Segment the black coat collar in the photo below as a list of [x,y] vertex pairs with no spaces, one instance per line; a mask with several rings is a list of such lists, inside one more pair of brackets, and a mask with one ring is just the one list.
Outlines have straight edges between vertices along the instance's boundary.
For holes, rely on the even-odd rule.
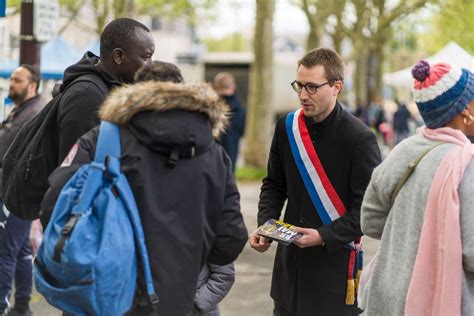
[[311,119],[312,118],[306,117],[305,119],[306,123],[311,134],[314,133],[321,134],[331,130],[331,129],[337,125],[337,123],[340,119],[343,110],[341,106],[337,101],[336,104],[334,108],[330,114],[322,121],[320,122],[316,122]]

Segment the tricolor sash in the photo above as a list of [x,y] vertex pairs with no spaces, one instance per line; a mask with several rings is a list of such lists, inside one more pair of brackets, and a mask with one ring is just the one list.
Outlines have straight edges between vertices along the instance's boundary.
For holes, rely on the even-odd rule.
[[[326,225],[341,217],[346,213],[346,209],[342,201],[330,181],[323,167],[312,142],[306,123],[304,113],[301,108],[295,112],[288,114],[286,120],[286,129],[292,154],[296,165],[306,189],[315,208],[324,225]],[[359,237],[354,243],[350,243],[347,247],[351,249],[349,260],[346,299],[346,305],[353,305],[355,301],[355,294],[357,290],[358,281],[357,277],[362,269],[362,251],[360,245],[361,241]]]
[[291,149],[295,162],[311,200],[323,223],[326,225],[342,216],[346,213],[346,209],[342,201],[335,190],[326,174],[314,147],[305,121],[305,117],[301,108],[295,112],[287,115],[286,122],[286,128]]

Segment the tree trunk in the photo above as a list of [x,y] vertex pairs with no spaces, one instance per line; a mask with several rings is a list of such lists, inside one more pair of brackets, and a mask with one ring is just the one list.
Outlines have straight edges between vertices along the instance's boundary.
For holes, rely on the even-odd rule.
[[136,15],[136,8],[135,1],[133,0],[113,0],[114,16],[114,18],[118,18],[125,17],[134,18]]
[[317,7],[317,2],[314,4],[316,9],[316,13],[312,12],[311,13],[310,4],[307,0],[303,0],[301,6],[301,7],[307,18],[309,26],[309,31],[307,39],[306,48],[307,51],[314,49],[319,47],[321,34],[321,27],[319,24],[323,25],[320,20],[320,13]]
[[319,47],[319,37],[317,33],[314,28],[310,27],[309,33],[308,34],[306,46],[306,50],[309,51],[311,50]]
[[357,54],[354,60],[355,65],[355,69],[353,74],[354,90],[356,97],[361,103],[366,105],[368,104],[367,87],[367,71],[368,63],[367,65],[368,57],[365,51],[362,51],[358,54]]
[[342,32],[339,30],[335,30],[337,31],[333,34],[332,39],[334,47],[334,49],[337,53],[341,54],[342,41],[344,37],[343,36]]
[[109,0],[102,1],[98,0],[93,0],[93,4],[94,10],[96,14],[96,23],[97,27],[96,31],[99,36],[102,32],[108,20],[110,9],[110,5]]
[[334,30],[331,36],[333,42],[334,50],[340,54],[341,54],[342,41],[346,37],[345,28],[343,23],[344,15],[343,15],[347,1],[339,0],[332,3],[333,6],[332,11],[336,19],[337,23],[334,27]]
[[384,48],[386,44],[384,42],[380,43],[375,50],[375,55],[377,63],[376,62],[375,77],[375,83],[374,90],[375,88],[374,94],[376,100],[377,98],[378,97],[382,97],[383,95],[383,76],[384,56],[385,58],[384,52]]
[[255,58],[251,69],[250,82],[250,97],[247,112],[246,142],[244,156],[246,165],[257,167],[262,167],[266,166],[272,130],[271,126],[272,100],[272,88],[273,82],[272,78],[273,56],[272,48],[273,36],[273,15],[275,4],[275,0],[256,0],[256,19],[254,41],[254,52]]

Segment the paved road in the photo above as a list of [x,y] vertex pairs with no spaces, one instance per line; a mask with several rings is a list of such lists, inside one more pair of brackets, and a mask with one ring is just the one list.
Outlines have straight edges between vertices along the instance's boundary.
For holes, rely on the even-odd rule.
[[[236,281],[231,291],[221,304],[221,316],[263,316],[272,314],[272,301],[270,298],[269,293],[274,254],[276,247],[272,247],[265,253],[261,254],[254,251],[247,245],[236,263]],[[248,229],[253,230],[256,226],[256,218],[257,206],[260,183],[239,183],[239,187],[241,194],[242,209]],[[33,295],[31,307],[35,315],[40,316],[59,316],[62,314],[47,304],[47,302],[37,293]],[[367,238],[364,241],[364,246],[366,253],[366,257],[365,261],[368,262],[375,252],[378,246],[378,242]]]

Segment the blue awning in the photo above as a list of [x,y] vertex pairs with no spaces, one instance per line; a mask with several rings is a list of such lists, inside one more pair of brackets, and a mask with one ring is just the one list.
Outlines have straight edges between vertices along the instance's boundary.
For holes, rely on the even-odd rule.
[[[64,69],[80,60],[84,52],[78,50],[71,46],[60,37],[58,37],[54,40],[46,43],[41,46],[41,75],[43,80],[53,79],[58,80],[62,80]],[[0,77],[9,78],[12,72],[19,64],[18,59],[2,64],[0,62]]]

